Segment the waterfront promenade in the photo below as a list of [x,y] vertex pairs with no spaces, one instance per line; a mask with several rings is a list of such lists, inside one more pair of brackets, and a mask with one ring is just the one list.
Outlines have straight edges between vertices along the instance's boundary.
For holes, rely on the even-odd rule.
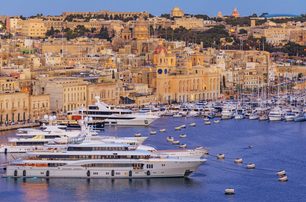
[[4,131],[13,130],[21,128],[26,128],[35,127],[41,125],[38,123],[22,123],[22,124],[6,125],[1,125],[0,127],[0,131]]

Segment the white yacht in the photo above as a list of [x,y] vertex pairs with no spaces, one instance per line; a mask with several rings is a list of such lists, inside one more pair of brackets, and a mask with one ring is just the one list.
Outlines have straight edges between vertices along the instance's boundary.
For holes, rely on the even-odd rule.
[[225,119],[224,120],[233,118],[234,114],[233,110],[230,108],[226,107],[222,109],[221,118],[221,119]]
[[249,120],[255,120],[259,119],[259,116],[257,110],[256,110],[252,111],[252,112],[249,116]]
[[[39,151],[49,149],[50,146],[54,147],[65,148],[69,142],[72,142],[79,139],[89,141],[89,140],[98,141],[105,143],[125,143],[131,145],[139,145],[143,143],[148,137],[125,137],[103,136],[97,136],[97,133],[91,131],[90,128],[85,128],[81,131],[66,131],[53,126],[46,126],[46,130],[42,130],[32,129],[34,130],[23,129],[16,133],[17,137],[8,138],[8,144],[4,144],[0,145],[0,153],[23,153],[33,151]],[[25,133],[21,131],[26,131]]]
[[280,108],[276,107],[277,108],[273,108],[270,112],[268,116],[269,116],[269,120],[272,121],[281,121],[282,119],[282,110]]
[[191,156],[189,157],[180,157],[180,154],[175,155],[161,154],[145,150],[141,150],[131,146],[122,144],[102,144],[98,142],[91,141],[78,144],[69,144],[66,151],[48,151],[28,153],[28,157],[22,159],[18,159],[11,162],[6,166],[6,172],[4,176],[9,177],[31,177],[56,178],[60,177],[71,178],[143,178],[166,177],[186,177],[197,170],[200,165],[206,161],[206,159]]
[[240,120],[244,118],[245,117],[241,114],[237,114],[239,113],[235,114],[234,119],[236,120]]
[[110,125],[127,126],[147,126],[160,117],[155,115],[154,115],[149,112],[147,113],[136,113],[131,110],[127,109],[120,109],[107,105],[106,103],[100,102],[99,97],[96,97],[97,102],[93,105],[89,105],[87,109],[79,109],[75,111],[71,112],[68,112],[68,117],[69,115],[74,116],[79,116],[78,118],[80,119],[82,115],[86,116],[90,119],[97,120],[104,120],[106,124]]
[[10,143],[6,144],[0,145],[0,153],[6,153],[4,154],[11,153],[24,153],[28,151],[41,150],[43,149],[45,144],[46,144],[51,140],[44,137],[45,136],[39,135],[32,138],[9,138],[8,141]]
[[287,112],[284,117],[285,120],[288,121],[294,121],[294,118],[296,118],[296,115],[292,112]]

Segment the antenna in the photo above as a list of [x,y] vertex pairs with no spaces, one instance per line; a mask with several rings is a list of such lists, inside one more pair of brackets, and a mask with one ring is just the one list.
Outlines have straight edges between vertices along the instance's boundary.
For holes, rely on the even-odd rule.
[[100,101],[100,96],[96,96],[94,97],[99,104]]

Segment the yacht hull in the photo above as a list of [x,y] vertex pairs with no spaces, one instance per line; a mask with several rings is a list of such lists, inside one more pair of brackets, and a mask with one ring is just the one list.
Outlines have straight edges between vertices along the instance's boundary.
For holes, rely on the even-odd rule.
[[152,178],[185,177],[196,171],[199,166],[207,160],[201,160],[197,159],[199,160],[195,160],[180,162],[181,161],[165,162],[161,161],[158,163],[152,163],[154,168],[150,169],[133,169],[132,167],[122,168],[88,168],[80,166],[72,166],[50,167],[41,167],[19,166],[7,166],[6,173],[3,177],[17,177],[26,178],[30,177],[49,178]]
[[148,126],[153,123],[156,119],[154,118],[136,119],[137,118],[133,119],[126,119],[128,120],[122,119],[105,119],[105,121],[106,125],[110,125],[125,126]]
[[281,121],[282,119],[282,117],[273,117],[269,116],[269,120],[272,121]]

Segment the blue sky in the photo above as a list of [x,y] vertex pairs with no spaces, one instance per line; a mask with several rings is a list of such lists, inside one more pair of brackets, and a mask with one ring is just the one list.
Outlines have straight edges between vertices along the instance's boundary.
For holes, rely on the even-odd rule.
[[253,13],[260,14],[264,12],[281,14],[299,14],[306,13],[306,0],[2,0],[0,7],[0,15],[22,15],[26,16],[33,15],[37,13],[50,14],[59,14],[65,11],[94,11],[101,10],[124,11],[148,11],[154,15],[158,15],[162,13],[169,13],[172,7],[177,6],[181,7],[186,13],[207,14],[211,16],[215,16],[219,10],[225,15],[230,14],[234,7],[237,7],[241,14],[242,15],[249,15]]

